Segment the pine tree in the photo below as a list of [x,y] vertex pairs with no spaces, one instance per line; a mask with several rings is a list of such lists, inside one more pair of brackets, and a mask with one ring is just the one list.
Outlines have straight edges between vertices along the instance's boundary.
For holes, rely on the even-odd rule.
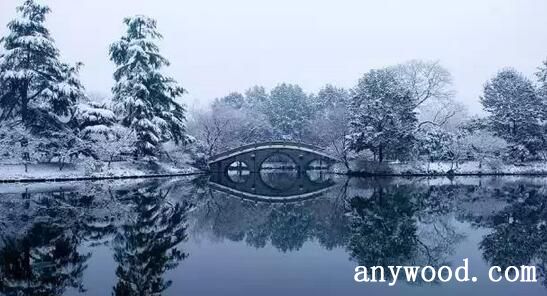
[[542,100],[538,95],[531,81],[512,69],[505,69],[501,71],[485,85],[483,96],[480,99],[484,107],[485,111],[489,112],[488,121],[489,126],[496,135],[504,139],[513,145],[512,150],[519,155],[514,155],[522,160],[528,155],[533,155],[545,145],[542,135],[541,124],[544,114]]
[[278,137],[283,139],[296,140],[301,140],[309,126],[310,121],[312,117],[312,107],[308,97],[301,88],[297,85],[282,83],[274,88],[271,92],[267,102],[266,101],[264,111],[275,131],[279,133]]
[[261,86],[254,86],[245,91],[245,94],[246,104],[249,108],[249,109],[261,112],[264,110],[264,104],[268,101],[269,97],[267,93],[265,88]]
[[107,138],[112,134],[112,128],[116,123],[117,118],[114,113],[103,104],[100,104],[95,102],[79,103],[75,116],[72,118],[72,123],[79,132],[81,138],[90,139],[97,135],[101,135]]
[[219,99],[217,98],[214,102],[213,104],[213,108],[220,107],[218,106],[222,105],[228,106],[235,109],[240,109],[244,107],[245,103],[245,99],[243,95],[237,92],[232,92],[226,96]]
[[110,57],[117,67],[114,76],[116,83],[113,89],[115,108],[122,118],[122,124],[133,129],[136,133],[138,139],[137,146],[139,154],[146,156],[154,156],[158,154],[160,142],[172,140],[176,143],[187,143],[190,138],[186,135],[185,116],[185,108],[175,101],[186,91],[173,79],[165,76],[160,71],[162,67],[170,65],[168,60],[161,56],[155,41],[163,37],[156,29],[156,21],[145,16],[138,15],[124,19],[124,22],[127,26],[127,33],[118,41],[110,46]]
[[341,107],[346,108],[348,104],[349,98],[349,94],[347,90],[343,88],[338,88],[332,85],[326,84],[318,93],[316,99],[316,104],[318,109],[327,111],[336,108]]
[[536,74],[539,84],[539,90],[538,92],[542,99],[543,103],[542,107],[543,111],[543,115],[545,120],[544,123],[544,128],[547,132],[547,60],[545,60],[537,73]]
[[543,99],[547,99],[547,60],[545,60],[542,65],[538,68],[538,72],[536,74],[538,80],[540,84],[540,94],[545,98]]
[[60,55],[48,31],[44,26],[45,17],[51,11],[47,6],[39,4],[33,0],[25,0],[21,6],[17,7],[19,17],[8,23],[9,34],[1,39],[0,43],[3,47],[3,51],[0,55],[0,84],[3,89],[0,99],[0,105],[1,111],[0,120],[21,116],[23,122],[27,123],[33,120],[30,109],[38,109],[58,115],[67,115],[76,101],[83,93],[83,89],[77,77],[80,64],[72,66],[60,62]]
[[387,157],[394,157],[405,156],[410,150],[417,121],[413,102],[408,90],[399,84],[394,73],[385,69],[380,70],[372,70],[359,80],[358,86],[353,89],[353,96],[350,108],[350,148],[357,152],[367,149],[374,153],[380,163]]

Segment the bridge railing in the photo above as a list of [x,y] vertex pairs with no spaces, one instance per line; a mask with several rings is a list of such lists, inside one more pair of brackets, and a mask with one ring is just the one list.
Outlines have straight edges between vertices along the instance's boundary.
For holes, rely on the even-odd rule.
[[244,151],[249,149],[258,148],[275,145],[277,146],[282,145],[280,146],[298,147],[310,149],[321,152],[325,149],[310,144],[282,141],[271,141],[267,142],[255,143],[246,145],[219,153],[213,156],[209,160],[209,162],[213,162],[217,159],[242,151]]

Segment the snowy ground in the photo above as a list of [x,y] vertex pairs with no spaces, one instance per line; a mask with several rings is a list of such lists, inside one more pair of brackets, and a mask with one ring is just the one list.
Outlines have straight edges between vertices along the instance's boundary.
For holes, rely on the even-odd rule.
[[[186,174],[199,173],[199,170],[188,165],[175,165],[171,163],[156,163],[152,164],[145,162],[133,161],[113,162],[109,168],[106,164],[99,168],[92,168],[84,164],[75,164],[65,165],[61,170],[59,164],[30,164],[26,173],[24,164],[0,164],[0,181],[37,180],[51,180],[56,179],[121,177],[178,174]],[[494,167],[486,164],[479,166],[479,162],[466,162],[456,165],[446,162],[427,163],[423,162],[401,163],[389,163],[380,165],[370,162],[355,162],[350,164],[351,171],[356,173],[386,175],[449,175],[451,169],[455,175],[474,175],[489,174],[512,175],[547,175],[547,162],[534,162],[523,164],[498,164]],[[343,165],[339,164],[335,166],[335,172],[346,174],[347,170]]]
[[[383,174],[390,175],[446,175],[450,174],[461,175],[480,175],[489,174],[512,175],[547,175],[547,162],[530,162],[522,164],[508,164],[498,163],[492,164],[482,163],[482,165],[477,161],[462,162],[464,163],[454,164],[447,162],[434,162],[430,163],[424,162],[394,163],[388,163],[380,165],[372,162],[356,162],[350,163],[350,168],[352,172],[359,173]],[[340,173],[344,173],[348,170],[341,165],[336,165],[336,171]]]
[[47,179],[84,178],[124,177],[133,176],[142,176],[162,174],[189,174],[198,172],[198,170],[189,166],[177,166],[167,163],[156,163],[152,165],[145,162],[127,161],[129,162],[113,162],[109,169],[105,164],[100,168],[90,168],[89,165],[79,164],[74,164],[66,165],[61,169],[59,164],[33,164],[29,165],[26,173],[24,164],[0,164],[0,181],[33,180]]

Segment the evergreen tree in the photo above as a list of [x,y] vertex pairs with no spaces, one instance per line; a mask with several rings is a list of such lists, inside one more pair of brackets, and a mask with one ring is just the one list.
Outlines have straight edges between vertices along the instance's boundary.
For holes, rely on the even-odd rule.
[[536,74],[537,77],[540,84],[539,87],[539,95],[541,96],[543,103],[542,107],[544,119],[543,124],[543,137],[545,142],[547,142],[547,60],[545,60],[537,73]]
[[112,128],[116,123],[116,115],[104,105],[93,102],[79,104],[75,115],[72,120],[72,124],[78,129],[82,138],[91,139],[95,135],[99,134],[108,138],[112,132]]
[[[538,72],[536,74],[538,80],[540,84],[540,95],[542,95],[544,99],[545,100],[547,100],[547,60],[545,60],[542,65],[538,68]],[[543,102],[547,103],[547,101]]]
[[543,111],[543,115],[546,120],[544,122],[544,128],[547,133],[547,60],[545,60],[537,73],[536,74],[539,84],[539,95],[541,96],[543,103],[542,107]]
[[75,102],[82,94],[83,89],[77,77],[80,64],[72,67],[59,61],[59,51],[44,24],[45,19],[50,10],[47,6],[38,3],[33,0],[26,0],[17,9],[19,17],[8,23],[9,34],[0,40],[3,50],[0,56],[0,84],[3,90],[0,99],[0,120],[20,116],[25,123],[33,121],[31,109],[40,109],[58,115],[67,115]]
[[271,92],[268,101],[266,102],[264,111],[279,138],[293,140],[301,140],[309,126],[309,123],[312,117],[312,107],[308,97],[300,87],[301,86],[282,83],[274,88]]
[[250,109],[258,111],[260,111],[264,109],[264,104],[268,101],[269,97],[264,87],[260,86],[253,86],[252,88],[248,89],[245,93],[246,104],[248,105]]
[[220,106],[218,105],[223,105],[231,107],[235,109],[241,109],[245,104],[245,99],[243,95],[237,92],[233,92],[220,99],[217,98],[213,104],[213,108]]
[[348,106],[350,102],[349,92],[345,89],[336,87],[331,85],[325,85],[314,98],[313,102],[315,109],[313,119],[310,126],[310,131],[306,136],[306,142],[325,148],[328,152],[343,160],[347,164],[348,151],[347,147],[348,141],[346,137],[349,131],[349,110]]
[[332,85],[327,84],[319,91],[317,95],[315,104],[316,104],[319,110],[324,110],[328,111],[339,107],[347,108],[349,99],[349,95],[348,91],[343,88],[338,88]]
[[374,153],[380,163],[387,157],[393,157],[406,156],[410,149],[413,139],[413,133],[416,128],[417,119],[414,110],[414,105],[408,90],[400,85],[392,71],[384,70],[373,70],[366,74],[360,79],[358,84],[353,90],[353,96],[350,108],[350,148],[358,152],[367,149]]
[[156,29],[156,21],[145,16],[138,15],[124,19],[124,22],[127,26],[127,33],[118,41],[110,46],[110,57],[117,67],[114,76],[116,83],[113,89],[115,108],[122,118],[122,124],[133,129],[138,137],[137,147],[139,154],[146,156],[154,156],[158,153],[160,143],[172,139],[176,144],[189,142],[189,138],[186,134],[185,120],[185,108],[175,100],[185,92],[174,79],[164,76],[161,72],[162,67],[170,65],[168,60],[161,56],[155,41],[163,37]]
[[488,122],[489,126],[495,134],[513,145],[512,150],[519,155],[514,155],[522,160],[529,154],[533,155],[545,146],[545,140],[542,136],[541,123],[544,118],[543,102],[537,93],[531,81],[512,69],[506,69],[499,72],[493,79],[486,83],[483,96],[480,99],[486,111],[490,113],[488,117]]

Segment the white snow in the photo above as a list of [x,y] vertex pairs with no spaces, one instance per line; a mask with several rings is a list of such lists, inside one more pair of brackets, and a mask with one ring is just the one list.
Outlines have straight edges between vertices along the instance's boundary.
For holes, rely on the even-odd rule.
[[180,174],[195,173],[199,170],[188,166],[176,166],[166,163],[159,163],[161,170],[157,172],[152,171],[141,168],[143,163],[137,162],[127,161],[129,162],[113,162],[110,168],[105,167],[103,171],[95,172],[87,172],[84,164],[66,165],[63,170],[59,170],[59,165],[55,164],[30,164],[28,167],[28,172],[25,172],[25,168],[23,164],[0,164],[0,184],[2,180],[42,179],[68,178],[97,177],[110,177],[139,176],[170,173],[173,174]]

